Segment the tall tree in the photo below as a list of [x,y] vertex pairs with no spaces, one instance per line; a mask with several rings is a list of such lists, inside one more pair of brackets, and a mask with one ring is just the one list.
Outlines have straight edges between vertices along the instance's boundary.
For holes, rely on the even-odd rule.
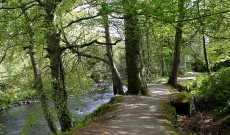
[[49,109],[48,104],[48,99],[43,89],[43,85],[41,73],[41,70],[38,63],[36,56],[36,51],[34,47],[35,41],[34,32],[34,28],[29,24],[33,22],[31,20],[27,13],[26,8],[20,0],[21,5],[21,9],[27,23],[27,29],[29,45],[30,46],[24,47],[25,50],[26,48],[29,50],[29,54],[31,61],[32,66],[35,80],[35,89],[36,89],[39,96],[39,97],[43,111],[45,118],[47,122],[49,128],[52,133],[57,134],[57,127],[54,122],[54,118]]
[[[114,94],[124,95],[123,86],[120,75],[117,68],[116,67],[116,66],[113,59],[113,52],[112,45],[106,45],[106,49],[107,55],[109,62],[110,69],[112,73],[113,88]],[[103,23],[105,30],[105,39],[107,44],[111,44],[111,42],[109,22],[108,14],[104,14],[106,15],[103,15]],[[106,10],[106,6],[108,6],[106,2],[107,1],[103,2],[102,6],[103,10],[107,11]]]
[[[204,26],[205,28],[204,23],[204,19],[206,18],[201,18],[200,20],[199,18],[201,30],[202,36],[203,49],[203,53],[205,62],[206,71],[207,73],[211,73],[210,66],[209,67],[209,62],[207,52],[206,43],[205,30]],[[199,17],[201,15],[200,10],[200,6],[198,2],[197,4],[197,8]],[[203,5],[205,9],[206,4],[205,0],[203,0]],[[205,11],[204,14],[205,15],[206,15]]]
[[45,21],[44,23],[46,27],[45,28],[47,29],[45,37],[47,37],[46,38],[48,57],[50,61],[50,65],[52,81],[53,93],[53,98],[57,113],[59,121],[61,126],[61,130],[65,132],[66,131],[70,130],[70,129],[72,125],[70,114],[70,112],[67,106],[67,94],[65,80],[65,75],[64,68],[62,60],[62,49],[60,45],[60,31],[58,31],[56,26],[55,25],[55,11],[57,7],[62,1],[63,0],[57,0],[47,1],[43,2],[39,0],[36,0],[45,11],[46,12],[45,17]]
[[143,61],[141,52],[141,48],[140,44],[141,44],[140,40],[141,40],[140,34],[140,30],[138,24],[138,15],[136,7],[137,1],[138,0],[125,0],[127,1],[123,1],[124,5],[125,15],[124,15],[125,35],[125,39],[126,59],[127,72],[128,86],[128,90],[127,94],[131,94],[136,95],[140,94],[144,95],[148,95],[149,93],[146,82],[144,76],[144,72]]
[[170,76],[169,75],[169,79],[167,83],[173,86],[173,87],[177,87],[177,78],[179,70],[180,62],[181,47],[182,39],[182,34],[183,34],[182,30],[183,26],[183,22],[180,22],[180,20],[184,19],[185,14],[184,11],[184,0],[178,0],[178,22],[176,26],[175,43],[174,53],[173,60],[173,64]]

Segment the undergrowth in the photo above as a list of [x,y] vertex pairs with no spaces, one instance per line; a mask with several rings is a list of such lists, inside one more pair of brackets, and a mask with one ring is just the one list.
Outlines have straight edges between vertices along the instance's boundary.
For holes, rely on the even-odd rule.
[[195,90],[192,92],[196,97],[201,98],[208,102],[211,102],[214,109],[220,113],[221,114],[226,115],[230,114],[230,68],[225,68],[227,69],[222,69],[219,71],[209,76],[202,76],[202,78],[199,78],[198,84]]
[[35,96],[36,92],[35,90],[21,90],[16,88],[14,89],[0,90],[0,96],[1,94],[0,103],[0,107],[4,107],[3,108],[13,104],[18,103],[18,102],[26,99],[30,99],[31,97]]
[[[182,83],[183,86],[188,87],[192,87],[191,91],[183,93],[188,99],[192,97],[195,105],[196,112],[194,116],[183,120],[183,122],[188,122],[186,123],[182,123],[188,126],[190,122],[194,123],[193,122],[201,124],[200,126],[192,124],[188,127],[195,130],[189,130],[189,132],[196,132],[194,133],[189,133],[192,134],[211,133],[224,134],[229,133],[230,115],[229,117],[230,111],[230,77],[229,79],[230,73],[230,68],[226,68],[222,69],[217,72],[210,74],[202,74],[194,80],[195,81]],[[212,120],[212,122],[208,123],[207,120]],[[209,124],[207,126],[204,124],[207,124]]]

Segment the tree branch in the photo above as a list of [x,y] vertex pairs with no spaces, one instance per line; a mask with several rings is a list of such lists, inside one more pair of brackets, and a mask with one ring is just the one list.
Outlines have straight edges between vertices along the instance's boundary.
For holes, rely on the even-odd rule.
[[20,46],[18,45],[14,45],[10,46],[6,46],[3,50],[4,50],[4,54],[3,55],[0,59],[0,64],[3,62],[6,57],[8,50],[16,46]]
[[228,13],[230,12],[229,8],[228,10],[223,11],[215,13],[209,14],[208,14],[201,16],[193,18],[181,20],[175,21],[175,23],[182,22],[184,22],[196,20],[203,18],[204,18],[216,15]]
[[34,1],[38,2],[39,5],[43,7],[44,7],[44,4],[40,1],[42,0],[36,0]]
[[112,18],[119,19],[124,19],[124,16],[117,16],[110,14],[109,14]]
[[107,45],[116,45],[117,43],[123,41],[120,39],[114,42],[115,43],[110,43],[100,42],[96,40],[94,40],[88,43],[82,44],[84,45],[79,45],[80,48],[83,48],[94,44]]
[[95,59],[103,62],[109,65],[109,61],[106,59],[102,57],[92,55],[83,53],[84,52],[79,52],[75,49],[71,48],[73,49],[71,49],[72,53],[76,53],[78,56],[82,56],[88,58]]
[[71,21],[70,23],[63,27],[64,28],[66,28],[70,26],[75,23],[85,20],[92,19],[97,17],[101,15],[94,15],[96,16],[92,16],[76,19],[78,20]]
[[123,41],[121,39],[114,42],[115,43],[110,43],[100,42],[96,40],[91,41],[91,42],[80,45],[69,45],[71,44],[67,41],[68,42],[64,41],[62,42],[64,42],[68,45],[66,47],[62,47],[61,50],[61,52],[65,51],[66,49],[70,49],[71,51],[71,49],[79,47],[79,48],[83,48],[94,44],[107,45],[116,45],[117,43]]
[[7,52],[7,48],[6,50],[5,48],[4,53],[0,60],[0,66],[1,64],[4,60],[6,56]]
[[27,7],[22,6],[24,5],[21,6],[22,11],[19,16],[23,15],[27,10],[35,6],[37,6],[37,4],[33,4]]
[[74,49],[78,46],[75,46],[71,45],[67,39],[68,38],[64,35],[66,34],[63,34],[64,39],[61,40],[65,43],[66,43],[67,47],[63,47],[61,50],[61,52],[65,51],[66,49],[70,49],[69,50],[73,52],[71,53],[78,54],[76,55],[81,56],[89,58],[98,60],[103,62],[109,64],[109,61],[107,59],[100,57],[88,54],[86,54],[82,52],[80,52],[76,49]]
[[189,37],[188,41],[184,42],[187,43],[191,43],[191,42],[194,38],[198,32],[199,30],[198,28],[191,37],[190,35],[190,39]]

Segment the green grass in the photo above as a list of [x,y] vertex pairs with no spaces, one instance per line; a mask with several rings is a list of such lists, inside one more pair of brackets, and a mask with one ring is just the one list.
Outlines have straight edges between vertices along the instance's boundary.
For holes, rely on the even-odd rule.
[[159,78],[152,81],[152,83],[157,84],[164,83],[168,81],[168,77],[161,77],[163,78]]

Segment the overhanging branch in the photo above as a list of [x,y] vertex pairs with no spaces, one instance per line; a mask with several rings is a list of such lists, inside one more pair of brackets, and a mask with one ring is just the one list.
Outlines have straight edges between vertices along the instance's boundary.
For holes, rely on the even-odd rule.
[[37,1],[39,5],[43,7],[45,5],[40,1],[42,0],[34,0]]
[[37,4],[33,4],[27,7],[24,7],[23,4],[21,8],[22,10],[22,11],[19,16],[23,15],[27,10],[35,6],[37,6]]
[[94,15],[96,16],[92,16],[76,19],[78,20],[71,21],[70,23],[63,27],[64,28],[66,28],[70,26],[75,23],[85,20],[87,20],[95,18],[101,15]]
[[115,43],[110,43],[100,42],[96,40],[91,41],[91,42],[80,45],[70,45],[70,43],[68,41],[64,40],[62,41],[64,42],[68,45],[66,47],[62,47],[61,50],[61,52],[65,51],[66,49],[70,49],[70,50],[74,48],[78,48],[76,47],[81,48],[83,48],[94,44],[105,45],[116,45],[117,43],[123,41],[120,39],[114,42]]
[[77,45],[73,46],[75,45],[71,45],[67,39],[66,35],[64,33],[63,35],[64,39],[61,40],[67,45],[67,47],[63,47],[61,50],[61,52],[66,51],[64,50],[69,49],[73,54],[77,54],[78,56],[82,56],[88,58],[95,59],[103,62],[109,64],[109,61],[106,59],[101,57],[88,54],[81,52],[80,53],[76,47],[79,47]]
[[98,40],[94,40],[88,43],[82,44],[84,45],[79,45],[80,48],[83,48],[94,44],[105,45],[115,45],[123,40],[120,39],[114,42],[115,43],[111,43],[99,42]]
[[216,13],[208,14],[201,16],[193,18],[186,19],[182,20],[175,21],[175,23],[180,22],[185,22],[190,21],[197,20],[208,17],[221,14],[229,13],[230,11],[230,10],[226,10],[224,11],[218,12]]
[[107,64],[109,64],[109,61],[106,59],[102,57],[97,56],[88,54],[81,52],[79,52],[75,49],[73,48],[71,49],[72,53],[78,54],[76,55],[80,56],[93,59],[101,61]]

